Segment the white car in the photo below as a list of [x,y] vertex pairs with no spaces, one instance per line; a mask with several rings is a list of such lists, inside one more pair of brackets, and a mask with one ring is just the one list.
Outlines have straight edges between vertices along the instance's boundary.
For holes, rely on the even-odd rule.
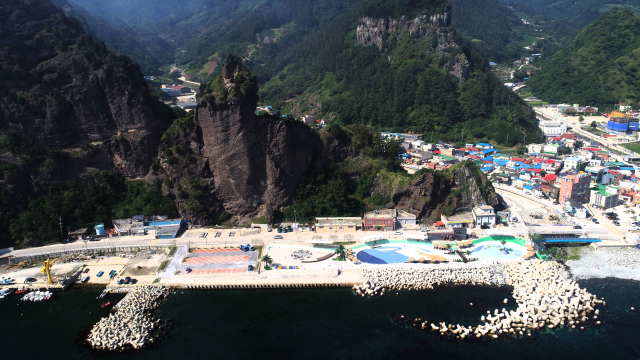
[[402,235],[402,232],[401,231],[397,231],[396,230],[395,235]]

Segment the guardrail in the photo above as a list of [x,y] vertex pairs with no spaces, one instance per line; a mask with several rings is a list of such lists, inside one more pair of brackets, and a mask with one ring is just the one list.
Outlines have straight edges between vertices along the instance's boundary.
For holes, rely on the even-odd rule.
[[15,263],[24,261],[41,260],[68,255],[73,255],[92,254],[108,252],[117,252],[147,250],[160,250],[173,245],[171,244],[156,244],[152,245],[133,245],[113,246],[95,247],[76,249],[72,249],[46,252],[19,256],[9,258],[11,263]]

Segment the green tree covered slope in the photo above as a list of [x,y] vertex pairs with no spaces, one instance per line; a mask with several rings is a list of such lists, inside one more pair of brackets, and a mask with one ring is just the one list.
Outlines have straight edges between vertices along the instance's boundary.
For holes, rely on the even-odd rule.
[[640,64],[640,20],[630,10],[623,8],[615,8],[605,14],[581,31],[574,41],[545,61],[542,65],[542,71],[529,79],[529,85],[534,94],[546,101],[557,103],[564,102],[595,106],[605,109],[609,109],[618,102],[628,102],[636,104],[640,97],[640,76],[638,72]]

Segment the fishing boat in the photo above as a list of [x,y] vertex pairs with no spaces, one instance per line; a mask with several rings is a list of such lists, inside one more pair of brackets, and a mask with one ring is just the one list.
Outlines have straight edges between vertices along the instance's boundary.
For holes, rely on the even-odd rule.
[[107,302],[102,305],[100,306],[103,308],[104,308],[110,305],[111,303],[112,302]]
[[107,289],[106,289],[100,294],[99,298],[103,298],[111,291]]
[[28,289],[24,287],[21,288],[15,291],[17,292],[14,293],[18,294],[21,294],[27,292]]
[[9,288],[5,288],[1,290],[0,291],[0,299],[3,299],[10,295],[13,291],[13,289]]
[[7,285],[12,283],[15,282],[15,279],[9,277],[5,277],[3,275],[0,279],[0,285]]

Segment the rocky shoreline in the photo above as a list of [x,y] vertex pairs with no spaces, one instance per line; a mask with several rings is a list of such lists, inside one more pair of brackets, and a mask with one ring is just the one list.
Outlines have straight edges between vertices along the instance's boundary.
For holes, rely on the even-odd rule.
[[[434,323],[420,319],[407,319],[402,315],[395,319],[426,331],[432,331],[449,338],[460,339],[470,338],[487,339],[505,337],[520,339],[531,337],[533,331],[561,326],[583,329],[588,326],[600,324],[598,305],[607,303],[589,293],[564,274],[559,264],[537,260],[531,261],[510,263],[497,266],[470,266],[462,268],[420,268],[386,267],[368,269],[365,273],[366,280],[363,284],[354,286],[355,292],[362,296],[384,295],[388,290],[410,290],[429,289],[439,285],[460,285],[513,286],[513,298],[518,302],[518,308],[513,311],[499,310],[487,311],[487,315],[481,317],[481,324],[473,326],[450,325],[443,322]],[[508,298],[503,301],[508,304]]]
[[630,280],[640,281],[640,250],[633,248],[599,248],[596,250],[585,249],[580,252],[580,260],[568,260],[566,264],[569,268],[574,279],[605,278],[609,277]]
[[151,320],[149,311],[157,307],[159,300],[169,294],[170,290],[162,286],[141,286],[128,290],[127,294],[119,303],[114,306],[114,311],[110,313],[109,317],[103,318],[95,325],[89,333],[87,341],[94,349],[115,351],[129,348],[138,349],[153,342],[160,327],[160,320]]

